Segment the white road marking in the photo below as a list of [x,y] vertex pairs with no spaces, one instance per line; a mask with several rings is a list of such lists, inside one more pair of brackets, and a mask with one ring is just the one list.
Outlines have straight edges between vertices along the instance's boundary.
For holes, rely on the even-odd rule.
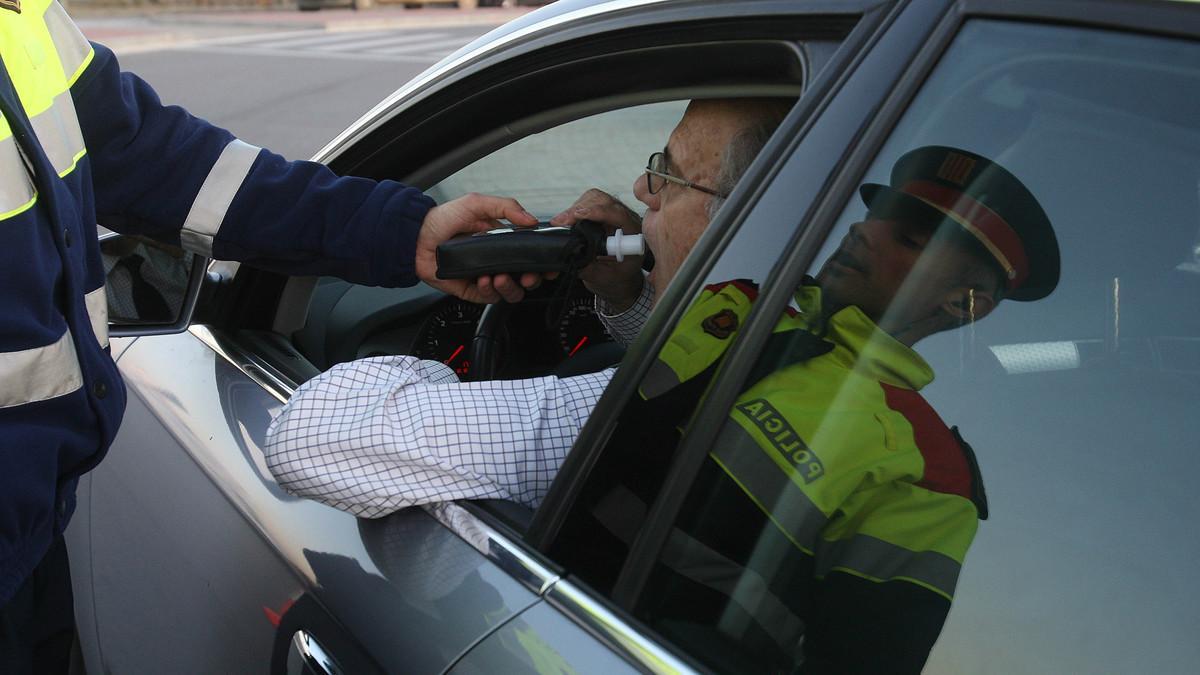
[[457,36],[447,32],[426,32],[407,30],[339,31],[307,30],[289,32],[234,36],[178,45],[178,49],[207,53],[258,56],[276,56],[285,55],[291,58],[328,58],[425,63],[434,63],[478,37],[470,34]]
[[395,36],[394,32],[378,31],[370,31],[366,32],[343,32],[333,33],[323,32],[317,36],[295,38],[275,41],[268,39],[255,42],[242,43],[247,46],[270,49],[279,49],[295,47],[308,48],[318,48],[322,45],[353,41],[362,38],[368,38],[386,36]]
[[286,56],[290,58],[324,60],[330,59],[349,60],[362,60],[388,62],[404,62],[432,64],[446,56],[442,52],[425,55],[388,55],[363,52],[308,52],[229,47],[210,48],[202,46],[180,46],[179,50],[184,51],[222,55],[255,56],[277,57]]
[[[444,42],[448,35],[444,33],[431,34],[414,37],[393,34],[373,40],[367,40],[350,43],[342,43],[331,45],[322,45],[314,48],[320,50],[345,51],[368,51],[386,53],[386,49],[377,49],[381,46],[386,47],[398,45],[412,45],[419,49],[423,48],[427,42]],[[454,42],[458,43],[462,40],[455,38]]]
[[394,55],[426,51],[435,51],[440,50],[444,53],[448,53],[470,42],[470,38],[464,40],[460,38],[455,38],[429,44],[405,44],[394,47],[371,50],[377,53],[388,55]]

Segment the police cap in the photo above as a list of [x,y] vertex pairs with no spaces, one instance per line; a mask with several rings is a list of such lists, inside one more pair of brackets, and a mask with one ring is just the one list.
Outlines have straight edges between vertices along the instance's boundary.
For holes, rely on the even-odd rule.
[[1018,179],[997,163],[972,152],[945,146],[924,146],[906,153],[893,166],[889,186],[868,183],[860,187],[860,194],[873,214],[884,217],[892,216],[936,226],[948,221],[954,223],[982,245],[1007,278],[1008,284],[1005,297],[1025,301],[1037,300],[1050,294],[1057,285],[1060,272],[1059,248],[1051,223],[1036,199]]

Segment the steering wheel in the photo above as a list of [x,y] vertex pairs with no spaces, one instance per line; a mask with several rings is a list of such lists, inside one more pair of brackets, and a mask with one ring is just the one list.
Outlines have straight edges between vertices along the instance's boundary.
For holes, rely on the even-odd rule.
[[[496,379],[500,371],[503,355],[501,336],[514,306],[503,302],[486,306],[477,322],[475,333],[468,352],[471,366],[465,379],[469,381],[483,381]],[[569,359],[565,360],[554,369],[553,374],[560,378],[594,372],[619,363],[625,352],[625,347],[615,342],[605,342],[587,347]]]
[[511,311],[511,304],[500,302],[485,307],[476,325],[476,330],[469,349],[470,368],[466,380],[471,381],[483,381],[495,379],[499,369],[501,354],[500,335]]

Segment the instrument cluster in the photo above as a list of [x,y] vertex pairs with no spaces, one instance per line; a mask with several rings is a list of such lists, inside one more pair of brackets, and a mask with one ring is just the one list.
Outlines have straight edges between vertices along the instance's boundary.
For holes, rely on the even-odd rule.
[[[547,323],[547,313],[552,311],[551,291],[542,290],[527,297],[525,301],[512,306],[499,333],[499,339],[503,365],[500,374],[502,380],[545,375],[561,362],[575,357],[589,347],[613,341],[594,312],[594,296],[581,288],[571,294],[560,314]],[[448,297],[436,306],[433,312],[425,318],[413,340],[409,353],[423,359],[440,361],[454,369],[461,379],[468,380],[471,372],[471,345],[484,306]]]

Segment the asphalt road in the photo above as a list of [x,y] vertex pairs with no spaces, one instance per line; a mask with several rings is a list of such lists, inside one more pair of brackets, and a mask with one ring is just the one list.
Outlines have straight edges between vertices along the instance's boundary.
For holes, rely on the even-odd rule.
[[[247,142],[269,148],[289,158],[307,158],[386,96],[445,55],[491,29],[490,25],[444,26],[330,31],[300,26],[299,30],[276,28],[247,35],[245,26],[230,22],[228,30],[208,28],[202,38],[151,49],[139,48],[117,49],[123,68],[136,73],[155,87],[164,102],[182,105],[194,114],[226,128]],[[164,34],[173,34],[169,23],[163,25]],[[88,21],[81,21],[85,34],[89,31]]]

